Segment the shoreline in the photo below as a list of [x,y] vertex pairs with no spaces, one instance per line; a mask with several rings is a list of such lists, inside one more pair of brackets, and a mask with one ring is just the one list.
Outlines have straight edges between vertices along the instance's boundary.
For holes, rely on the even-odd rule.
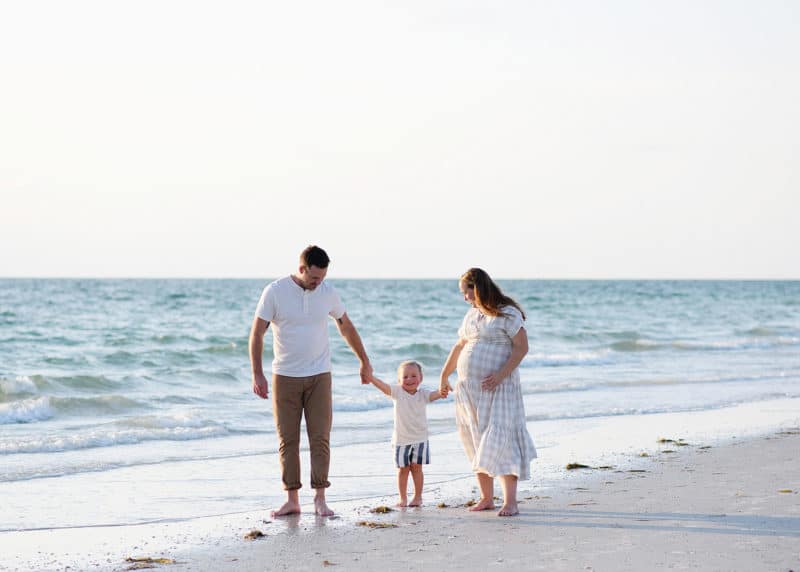
[[[124,561],[128,557],[169,558],[174,564],[148,564],[163,570],[315,570],[335,564],[338,569],[446,569],[505,566],[510,569],[579,570],[656,569],[667,566],[729,570],[800,570],[800,536],[800,458],[800,400],[780,400],[715,411],[577,420],[564,435],[566,424],[528,423],[541,456],[532,464],[534,479],[519,484],[520,516],[499,519],[494,512],[468,513],[462,505],[474,497],[475,485],[454,433],[431,437],[435,459],[426,474],[425,507],[370,514],[370,508],[396,503],[394,474],[385,474],[382,459],[375,468],[375,445],[354,445],[337,452],[338,463],[356,461],[349,474],[338,474],[335,489],[351,489],[363,483],[360,495],[328,498],[338,517],[329,520],[313,516],[310,489],[301,493],[304,515],[271,520],[268,505],[250,510],[183,519],[169,519],[141,524],[55,528],[0,532],[0,570],[126,570],[145,565]],[[390,529],[371,529],[356,525],[361,520],[398,525]],[[258,464],[231,468],[243,481]],[[267,536],[248,543],[242,537],[255,528]],[[566,471],[565,463],[578,462],[599,468]],[[673,442],[657,443],[658,436]],[[724,554],[738,555],[727,561]]]

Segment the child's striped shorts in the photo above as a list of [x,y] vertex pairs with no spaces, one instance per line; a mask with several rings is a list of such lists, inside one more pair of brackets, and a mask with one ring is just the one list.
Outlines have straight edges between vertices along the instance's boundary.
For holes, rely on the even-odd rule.
[[395,463],[397,468],[403,468],[413,464],[430,464],[430,453],[428,440],[416,444],[402,445],[395,446]]

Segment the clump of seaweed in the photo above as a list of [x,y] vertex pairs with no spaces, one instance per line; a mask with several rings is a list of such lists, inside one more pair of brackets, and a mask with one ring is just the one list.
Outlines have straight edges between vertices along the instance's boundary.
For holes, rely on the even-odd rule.
[[393,511],[394,509],[391,508],[387,506],[381,505],[370,509],[370,512],[376,514],[385,514]]
[[244,535],[244,539],[252,541],[266,536],[263,532],[257,529],[253,529]]
[[374,529],[379,528],[395,528],[399,525],[392,523],[382,523],[373,521],[369,521],[363,520],[365,521],[360,521],[355,524],[358,526],[362,526]]
[[174,559],[164,558],[140,557],[128,557],[124,560],[131,564],[126,570],[132,570],[151,569],[155,567],[154,564],[175,564]]
[[677,446],[683,447],[690,445],[684,439],[680,438],[676,440],[668,438],[660,438],[656,441],[660,444],[671,444]]
[[437,504],[437,508],[443,509],[444,508],[448,508],[449,506],[449,505],[443,502],[441,502]]
[[568,463],[566,466],[566,470],[587,469],[593,468],[587,465],[575,462],[572,463]]

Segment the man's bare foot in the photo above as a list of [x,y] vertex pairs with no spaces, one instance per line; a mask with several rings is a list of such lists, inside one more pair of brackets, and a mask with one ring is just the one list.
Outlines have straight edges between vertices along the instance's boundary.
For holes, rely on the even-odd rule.
[[514,516],[519,514],[518,506],[515,502],[514,504],[504,504],[496,515],[501,516]]
[[335,515],[334,513],[328,506],[324,498],[315,498],[314,503],[315,508],[315,512],[317,515],[326,517]]
[[404,508],[402,507],[407,507],[408,505],[407,499],[401,497],[400,501],[396,503],[396,506],[399,507]]
[[418,507],[422,506],[422,498],[420,497],[414,497],[408,504],[409,507]]
[[495,508],[495,506],[492,499],[481,499],[479,502],[469,508],[469,511],[475,512],[478,511],[491,510]]
[[273,511],[270,513],[273,518],[276,517],[284,516],[301,513],[301,508],[298,502],[289,500],[278,509]]

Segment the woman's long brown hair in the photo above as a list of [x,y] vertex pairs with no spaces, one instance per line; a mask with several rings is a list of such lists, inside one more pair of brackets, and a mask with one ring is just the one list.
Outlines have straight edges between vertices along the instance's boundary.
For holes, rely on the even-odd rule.
[[525,313],[517,302],[508,296],[505,295],[497,285],[485,271],[479,268],[470,268],[461,277],[459,283],[474,290],[476,304],[483,312],[492,316],[498,316],[502,314],[501,307],[510,305],[519,310],[525,320]]

